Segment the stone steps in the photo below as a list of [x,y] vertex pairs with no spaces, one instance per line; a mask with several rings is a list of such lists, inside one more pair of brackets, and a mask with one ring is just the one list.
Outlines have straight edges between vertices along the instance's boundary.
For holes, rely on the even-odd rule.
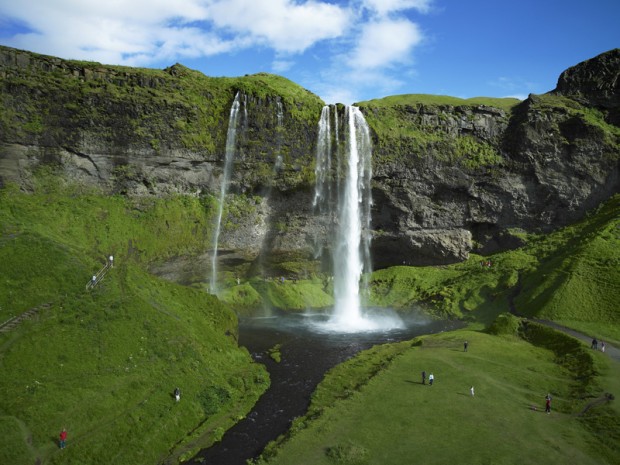
[[6,333],[16,328],[22,321],[33,318],[37,314],[42,310],[49,309],[52,304],[50,303],[46,303],[39,306],[30,309],[26,311],[19,315],[13,317],[1,324],[0,325],[0,333]]

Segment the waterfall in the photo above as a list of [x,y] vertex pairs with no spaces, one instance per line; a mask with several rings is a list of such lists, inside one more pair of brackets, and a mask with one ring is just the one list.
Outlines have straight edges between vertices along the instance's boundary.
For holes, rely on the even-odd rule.
[[277,142],[276,146],[277,150],[276,153],[276,157],[274,167],[276,173],[282,168],[283,158],[281,153],[282,147],[282,139],[283,123],[283,119],[284,115],[283,108],[281,101],[279,99],[276,101],[277,109],[277,123],[276,132]]
[[325,191],[330,188],[327,178],[331,169],[332,145],[330,119],[330,106],[323,106],[319,123],[316,154],[315,179],[315,191],[313,199],[313,207],[317,213],[324,213],[330,196]]
[[346,158],[338,165],[343,167],[344,182],[339,186],[338,210],[335,241],[333,255],[334,285],[334,295],[335,303],[334,310],[330,323],[344,329],[360,330],[369,328],[369,322],[363,317],[361,309],[360,282],[362,275],[370,272],[370,217],[371,195],[370,183],[371,179],[371,146],[368,126],[360,110],[356,107],[348,106],[345,110],[345,116],[347,121],[345,147]]
[[213,241],[212,264],[212,270],[210,284],[210,293],[217,294],[218,288],[217,279],[218,275],[217,264],[218,243],[220,234],[224,203],[228,187],[230,181],[235,150],[236,141],[237,125],[239,117],[240,99],[240,95],[238,91],[234,99],[230,111],[225,150],[225,161],[223,177],[221,182],[219,203],[216,226]]

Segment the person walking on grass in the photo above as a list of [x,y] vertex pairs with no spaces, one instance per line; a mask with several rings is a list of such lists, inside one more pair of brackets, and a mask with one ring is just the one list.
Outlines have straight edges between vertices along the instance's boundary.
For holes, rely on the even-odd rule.
[[474,397],[475,393],[474,390],[474,386],[471,386],[470,391],[471,396]]
[[548,394],[547,395],[545,398],[545,412],[548,414],[550,414],[551,410],[551,396],[552,395]]
[[432,387],[434,380],[434,376],[432,372],[429,376],[429,385],[431,385]]
[[468,348],[468,341],[466,341],[468,340],[464,341],[464,352],[467,352]]
[[63,428],[59,436],[59,447],[60,449],[64,449],[66,444],[67,432],[65,428]]
[[422,384],[425,385],[426,381],[426,372],[424,371],[422,371]]

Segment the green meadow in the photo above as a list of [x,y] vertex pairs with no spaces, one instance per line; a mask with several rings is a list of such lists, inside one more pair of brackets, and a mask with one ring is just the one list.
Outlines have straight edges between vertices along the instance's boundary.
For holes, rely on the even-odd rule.
[[[296,421],[288,434],[271,444],[257,463],[262,465],[403,464],[439,464],[456,463],[479,464],[616,464],[620,446],[620,412],[613,401],[606,402],[605,393],[609,390],[618,392],[620,381],[617,372],[620,364],[561,335],[545,334],[545,340],[555,339],[557,352],[525,340],[527,334],[492,334],[480,331],[458,330],[402,343],[374,348],[333,369],[315,392],[308,414]],[[561,359],[560,351],[581,359],[578,365]],[[434,385],[422,384],[421,373],[434,374]],[[552,395],[551,414],[545,414],[545,397],[548,393]],[[465,339],[469,342],[468,352],[462,350]],[[592,374],[583,379],[582,372]],[[473,385],[475,396],[469,392]]]
[[[282,265],[285,270],[314,270],[284,282],[268,281],[247,275],[238,283],[233,274],[227,275],[220,300],[198,287],[185,287],[159,279],[147,271],[152,264],[172,257],[200,255],[209,244],[215,201],[209,197],[128,198],[112,196],[63,182],[51,172],[43,171],[34,176],[30,194],[8,185],[0,190],[0,323],[35,307],[39,311],[8,332],[0,333],[0,464],[154,464],[180,462],[220,439],[227,429],[246,415],[270,383],[267,371],[237,344],[237,312],[266,307],[301,311],[311,303],[319,308],[332,304],[329,280],[316,271],[316,264],[293,260]],[[388,306],[405,313],[415,309],[433,317],[465,320],[468,328],[374,348],[333,369],[315,392],[308,414],[295,420],[290,431],[269,446],[258,462],[266,464],[535,463],[612,463],[620,453],[620,419],[618,362],[561,333],[535,323],[532,319],[550,319],[618,346],[620,342],[620,196],[615,196],[578,223],[545,236],[516,231],[524,246],[488,257],[474,256],[462,263],[438,267],[393,267],[369,275],[369,296],[374,305]],[[85,286],[112,253],[115,263],[98,286],[89,291]],[[67,449],[59,450],[57,439],[63,427],[69,432]],[[435,386],[421,385],[420,371],[435,374]],[[552,415],[541,413],[547,392],[553,395]],[[180,386],[183,398],[176,404],[171,393]],[[271,356],[277,360],[281,349],[274,346]],[[463,353],[463,340],[469,340],[469,352]]]
[[[210,212],[208,202],[186,198],[129,201],[120,197],[106,197],[93,192],[76,191],[43,174],[34,194],[23,194],[11,186],[0,191],[0,319],[1,323],[31,308],[50,304],[11,331],[0,334],[0,392],[0,463],[15,465],[39,463],[52,464],[151,464],[192,456],[197,450],[218,440],[228,428],[245,415],[269,384],[269,377],[264,367],[253,362],[248,352],[237,344],[237,315],[213,295],[158,279],[145,271],[150,259],[195,251],[203,246]],[[109,254],[114,254],[114,266],[93,290],[85,289],[90,277],[104,265]],[[68,447],[61,451],[56,444],[61,429],[68,429]],[[182,401],[176,404],[172,395],[175,386],[181,389]]]

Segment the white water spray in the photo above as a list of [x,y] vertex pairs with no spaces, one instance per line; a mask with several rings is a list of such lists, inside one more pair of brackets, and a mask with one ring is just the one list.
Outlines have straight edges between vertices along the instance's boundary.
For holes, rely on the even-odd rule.
[[367,227],[363,206],[370,201],[363,196],[370,196],[370,176],[369,170],[371,153],[368,127],[359,109],[355,107],[346,107],[347,129],[345,172],[345,179],[339,197],[339,220],[337,227],[336,242],[333,255],[334,279],[334,293],[335,305],[330,324],[345,330],[358,330],[371,329],[370,322],[361,314],[360,279],[364,271],[369,272],[364,266],[369,266],[370,261],[369,257],[364,257],[368,249],[362,245],[363,227]]
[[213,241],[212,264],[212,268],[210,284],[210,292],[217,295],[218,287],[218,269],[217,262],[218,245],[224,204],[228,186],[230,182],[236,142],[237,125],[239,117],[240,99],[240,95],[238,91],[232,103],[229,119],[226,142],[224,171],[220,191],[220,195],[216,226]]
[[[342,132],[344,140],[340,141],[337,107],[334,107],[335,149],[333,149],[329,107],[324,107],[320,119],[315,173],[317,181],[313,203],[316,212],[335,222],[334,241],[332,245],[334,298],[335,302],[333,313],[324,327],[329,330],[345,332],[371,331],[398,328],[402,327],[402,321],[396,317],[366,315],[362,310],[363,294],[359,291],[366,288],[364,277],[371,272],[370,246],[371,182],[372,175],[371,160],[372,151],[369,128],[360,110],[349,105],[345,110],[346,126]],[[328,178],[333,165],[331,161],[333,154],[337,158],[336,177],[337,202],[333,202],[330,189],[332,184]],[[339,149],[342,143],[345,150]]]

